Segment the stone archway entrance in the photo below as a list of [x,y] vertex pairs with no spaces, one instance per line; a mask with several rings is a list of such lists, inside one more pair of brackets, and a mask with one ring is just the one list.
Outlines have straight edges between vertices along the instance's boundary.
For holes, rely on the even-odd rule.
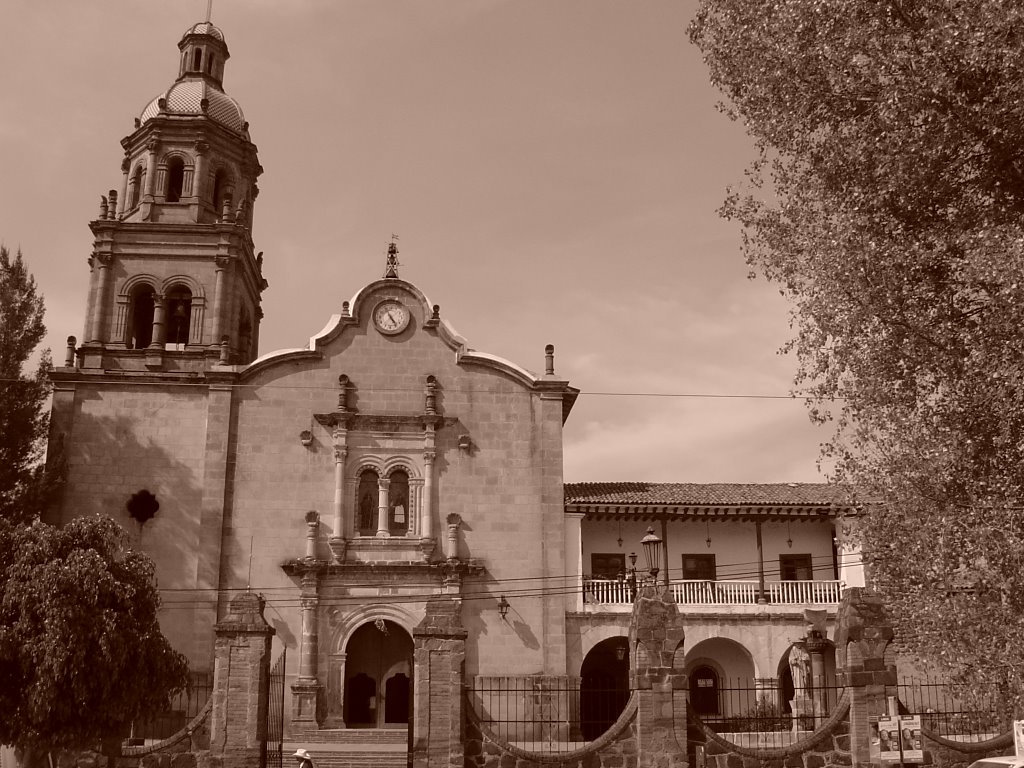
[[347,643],[343,704],[345,725],[350,728],[381,728],[409,725],[411,700],[413,641],[409,634],[399,625],[391,621],[378,619],[362,625],[353,634]]
[[626,637],[615,637],[601,641],[588,652],[581,667],[580,676],[580,730],[584,740],[591,741],[603,734],[618,719],[629,699],[629,647]]

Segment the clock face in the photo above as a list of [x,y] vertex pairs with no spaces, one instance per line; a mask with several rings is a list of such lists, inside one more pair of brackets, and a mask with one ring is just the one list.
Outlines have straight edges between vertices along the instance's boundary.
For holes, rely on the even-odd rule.
[[376,307],[373,313],[373,320],[379,331],[385,334],[397,334],[404,330],[408,325],[410,318],[410,312],[403,304],[396,300],[385,300]]

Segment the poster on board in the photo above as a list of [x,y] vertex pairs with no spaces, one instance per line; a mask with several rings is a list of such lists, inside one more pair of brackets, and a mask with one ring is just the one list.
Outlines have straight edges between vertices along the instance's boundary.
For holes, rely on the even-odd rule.
[[921,730],[921,720],[920,715],[908,715],[900,717],[900,739],[902,750],[902,763],[924,763],[923,741]]
[[881,718],[872,723],[871,754],[872,763],[876,760],[883,763],[900,763],[899,745],[900,731],[900,722],[898,718]]

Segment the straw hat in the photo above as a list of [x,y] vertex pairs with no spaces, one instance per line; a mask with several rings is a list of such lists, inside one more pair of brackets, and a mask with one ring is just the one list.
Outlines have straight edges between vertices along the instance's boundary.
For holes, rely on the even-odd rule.
[[292,756],[301,760],[312,760],[311,754],[306,750],[301,748],[296,750]]

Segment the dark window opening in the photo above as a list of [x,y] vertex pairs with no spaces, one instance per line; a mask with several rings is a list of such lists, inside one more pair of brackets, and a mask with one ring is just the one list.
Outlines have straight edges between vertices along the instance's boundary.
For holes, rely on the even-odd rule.
[[132,518],[142,525],[155,516],[160,506],[159,502],[156,497],[150,491],[143,489],[132,495],[126,504],[126,508]]
[[704,580],[711,581],[716,580],[716,560],[714,554],[682,554],[683,580]]
[[409,526],[409,476],[404,470],[396,470],[389,475],[390,482],[388,491],[389,525],[389,533],[393,536],[406,536]]
[[367,469],[362,472],[360,476],[357,493],[358,525],[358,533],[362,536],[373,536],[376,531],[376,521],[378,505],[378,475],[372,470]]
[[620,578],[625,576],[625,555],[620,553],[591,553],[591,575],[595,578],[602,578],[613,579]]
[[779,555],[780,580],[785,581],[808,581],[813,579],[813,573],[812,556],[808,554]]
[[132,298],[130,309],[129,334],[125,345],[130,349],[142,349],[148,347],[153,341],[153,327],[155,302],[153,290],[147,285],[136,290]]
[[167,169],[167,186],[165,198],[167,202],[179,202],[182,196],[184,179],[184,161],[179,157],[175,156],[170,159]]
[[213,74],[213,67],[215,58],[212,53],[207,57],[206,68],[207,73]]
[[212,201],[215,212],[218,216],[222,213],[223,208],[228,195],[229,179],[227,172],[222,168],[215,173],[214,179]]
[[143,166],[137,166],[130,183],[128,207],[129,210],[133,209],[138,206],[141,199],[144,176]]
[[193,65],[193,70],[197,71],[201,71],[202,57],[202,50],[197,48],[194,52]]
[[192,294],[189,289],[182,286],[176,286],[169,292],[167,300],[167,326],[166,343],[169,348],[183,350],[189,342],[190,335]]

